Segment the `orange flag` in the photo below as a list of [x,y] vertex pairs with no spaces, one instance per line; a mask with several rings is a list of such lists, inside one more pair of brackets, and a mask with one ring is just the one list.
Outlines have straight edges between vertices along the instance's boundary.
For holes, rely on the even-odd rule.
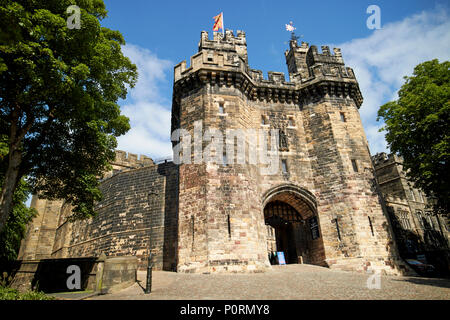
[[218,31],[220,29],[224,30],[223,29],[223,12],[218,15],[212,18],[216,21],[215,22],[213,27],[213,31]]

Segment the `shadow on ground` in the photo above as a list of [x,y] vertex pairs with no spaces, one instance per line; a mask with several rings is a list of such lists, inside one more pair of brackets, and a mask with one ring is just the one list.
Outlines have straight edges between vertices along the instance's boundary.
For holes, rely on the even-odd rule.
[[398,279],[392,278],[393,281],[403,282],[407,282],[419,285],[424,285],[436,287],[446,288],[450,288],[450,281],[449,279],[439,278],[433,278],[413,277],[403,277]]

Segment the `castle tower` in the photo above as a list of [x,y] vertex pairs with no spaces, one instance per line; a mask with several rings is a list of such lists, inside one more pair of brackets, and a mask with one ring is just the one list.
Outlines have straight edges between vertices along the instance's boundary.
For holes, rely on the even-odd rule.
[[[193,55],[188,69],[185,60],[175,67],[172,116],[172,131],[183,137],[172,136],[173,143],[181,157],[179,175],[178,257],[177,270],[183,272],[255,271],[266,269],[274,252],[283,252],[288,263],[307,263],[352,270],[381,269],[389,273],[397,273],[397,260],[389,223],[381,207],[376,188],[368,145],[358,110],[363,101],[356,78],[351,68],[345,66],[340,50],[335,47],[333,55],[325,45],[320,54],[315,46],[291,40],[286,56],[290,81],[286,81],[283,72],[270,72],[265,80],[261,71],[252,69],[248,66],[245,33],[227,30],[226,34],[214,33],[214,40],[209,40],[207,32],[202,31],[198,54]],[[276,148],[276,162],[253,161],[252,150],[258,153],[272,145],[275,140]],[[239,159],[239,142],[226,133],[238,131],[245,150],[244,156]],[[264,131],[270,141],[254,139],[253,133],[259,136]],[[205,161],[204,154],[214,149],[212,161]],[[222,147],[231,140],[234,147]],[[276,171],[268,168],[275,163]]]
[[[219,33],[214,33],[214,40],[208,40],[208,32],[202,32],[198,53],[191,58],[190,68],[186,69],[186,62],[181,63],[175,67],[175,78],[172,117],[172,130],[182,129],[189,133],[192,138],[190,164],[182,163],[179,169],[178,262],[177,270],[182,272],[249,271],[258,271],[268,267],[264,222],[258,203],[258,185],[257,176],[251,172],[252,167],[243,165],[223,165],[224,149],[212,151],[217,161],[204,161],[205,154],[211,139],[206,138],[213,128],[224,133],[230,129],[243,129],[255,127],[251,114],[253,110],[248,105],[247,98],[241,89],[249,84],[245,33],[238,31],[236,36],[228,29],[224,37]],[[211,137],[223,141],[223,137]],[[200,147],[193,146],[200,141]],[[250,141],[244,141],[247,146]]]
[[27,231],[25,236],[22,240],[20,250],[18,254],[18,259],[22,260],[43,259],[50,258],[52,253],[54,242],[55,233],[57,229],[60,211],[63,201],[57,200],[52,201],[44,199],[40,199],[35,195],[32,196],[31,207],[36,209],[38,211],[38,215],[31,221],[27,227]]

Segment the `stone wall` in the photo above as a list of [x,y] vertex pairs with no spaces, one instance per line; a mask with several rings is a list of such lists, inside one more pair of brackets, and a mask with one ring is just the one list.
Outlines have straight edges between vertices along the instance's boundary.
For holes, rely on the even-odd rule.
[[[180,164],[179,231],[178,271],[198,272],[263,270],[268,267],[267,250],[262,243],[266,244],[266,228],[264,224],[264,204],[282,198],[297,209],[304,220],[315,215],[319,222],[320,238],[313,241],[309,253],[304,253],[312,263],[344,269],[363,271],[378,268],[390,273],[399,273],[390,224],[381,207],[374,184],[374,178],[368,145],[358,110],[363,100],[353,70],[345,66],[339,49],[333,49],[334,54],[325,46],[320,54],[316,47],[303,43],[299,46],[295,40],[290,42],[290,49],[286,54],[290,81],[280,72],[270,72],[265,80],[261,71],[250,68],[247,61],[245,34],[239,31],[236,37],[231,30],[224,37],[216,33],[211,41],[206,32],[202,32],[198,53],[192,56],[189,68],[184,61],[174,68],[174,88],[172,114],[172,130],[185,129],[195,140],[195,123],[202,123],[202,134],[208,129],[217,129],[225,135],[227,129],[278,130],[286,135],[286,146],[280,146],[278,171],[274,174],[262,173],[265,165],[251,163],[247,154],[245,164],[239,164],[227,153],[226,158],[233,163],[223,165],[220,153],[214,163],[196,163],[194,154],[190,162]],[[279,187],[287,187],[269,199],[264,195]],[[305,210],[306,194],[312,197],[314,205]],[[208,139],[202,143],[200,152],[208,150]],[[282,172],[280,163],[285,160],[289,171]],[[255,142],[245,136],[245,146],[251,146]]]
[[[34,290],[42,291],[48,293],[72,291],[84,291],[82,290],[96,291],[96,282],[98,261],[96,257],[85,257],[81,258],[51,259],[22,260],[18,260],[13,267],[9,270],[8,274],[14,278],[10,286],[21,291]],[[73,272],[67,272],[69,266],[77,266],[80,270],[80,289],[69,289],[67,286],[67,280]]]
[[[145,268],[147,263],[148,249],[151,247],[155,269],[173,270],[175,262],[177,205],[177,168],[171,163],[164,163],[121,172],[102,181],[100,188],[104,197],[96,206],[97,215],[87,221],[77,221],[73,223],[63,222],[65,226],[60,227],[56,235],[56,246],[52,254],[57,257],[59,251],[63,251],[62,256],[79,257],[93,255],[105,254],[115,256],[130,255],[138,257],[140,262],[140,268]],[[71,228],[70,237],[65,236],[67,228]],[[65,241],[58,241],[64,237]]]
[[[105,293],[125,288],[134,284],[137,279],[137,268],[138,262],[136,257],[125,256],[123,257],[103,257],[64,258],[57,259],[20,260],[16,261],[5,270],[13,279],[10,286],[21,291],[37,290],[49,293],[75,291],[89,291],[101,293]],[[80,288],[68,289],[67,284],[68,278],[75,274],[73,270],[67,268],[75,266],[79,268],[80,282]]]
[[[195,156],[192,152],[192,164],[181,164],[180,169],[180,181],[178,235],[178,262],[177,271],[181,272],[260,271],[267,267],[266,255],[265,228],[260,207],[255,204],[258,198],[256,174],[251,173],[258,169],[254,166],[223,166],[216,163],[203,163],[195,164]],[[175,115],[179,117],[181,127],[189,132],[194,138],[194,124],[200,119],[200,125],[206,128],[214,127],[219,129],[249,127],[249,111],[247,106],[240,101],[239,91],[230,88],[226,95],[220,95],[213,86],[207,86],[198,92],[180,101],[180,108]],[[225,113],[218,115],[218,103],[223,104]],[[205,141],[199,144],[203,151],[209,143]],[[218,159],[222,160],[222,154],[218,154]],[[249,144],[248,139],[245,144]]]
[[116,151],[116,161],[112,164],[113,170],[104,174],[100,184],[100,189],[104,197],[95,207],[97,214],[94,218],[81,221],[69,222],[68,218],[72,213],[70,205],[63,201],[49,201],[33,196],[32,205],[40,213],[29,226],[26,237],[22,242],[20,259],[60,258],[98,256],[103,253],[109,256],[125,256],[130,255],[138,257],[140,269],[146,268],[150,245],[155,269],[174,270],[176,262],[177,237],[178,189],[178,167],[171,162],[155,164],[151,159],[142,156],[139,160],[136,155]]
[[449,234],[448,223],[445,216],[434,214],[429,201],[422,191],[416,188],[408,180],[403,169],[403,159],[395,154],[379,153],[372,157],[380,190],[386,205],[386,209],[393,226],[400,253],[403,258],[416,259],[419,257],[434,265],[443,276],[448,276],[450,272]]

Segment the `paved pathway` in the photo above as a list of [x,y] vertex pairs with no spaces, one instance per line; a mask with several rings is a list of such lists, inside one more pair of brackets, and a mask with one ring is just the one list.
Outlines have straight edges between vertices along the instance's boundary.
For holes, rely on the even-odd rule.
[[321,300],[360,299],[417,299],[450,300],[450,279],[441,279],[410,277],[381,276],[380,289],[367,289],[367,281],[370,275],[366,274],[333,270],[321,267],[309,265],[287,265],[285,266],[276,266],[271,270],[265,273],[247,274],[187,274],[159,271],[153,272],[152,294],[144,294],[146,272],[138,272],[138,283],[128,288],[116,293],[92,297],[87,299],[160,300],[175,300],[179,299],[194,300],[216,299],[221,300],[234,300],[238,299],[257,300],[271,299],[276,300],[302,300],[317,299]]

